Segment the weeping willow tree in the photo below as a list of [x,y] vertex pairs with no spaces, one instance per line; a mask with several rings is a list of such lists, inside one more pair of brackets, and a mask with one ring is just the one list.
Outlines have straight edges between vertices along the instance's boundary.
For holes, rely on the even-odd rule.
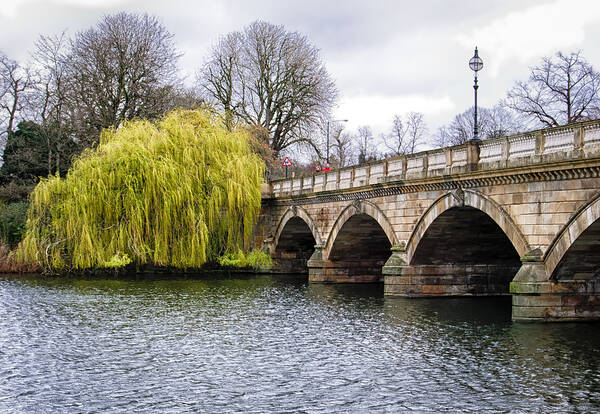
[[181,268],[197,267],[225,256],[242,252],[251,235],[253,225],[260,208],[260,185],[264,172],[264,162],[249,149],[246,133],[241,130],[227,131],[218,116],[207,110],[189,111],[180,110],[172,112],[156,123],[144,120],[128,122],[117,130],[103,130],[98,148],[83,153],[75,162],[64,179],[57,176],[42,180],[32,193],[25,236],[19,248],[19,255],[25,262],[35,262],[50,270],[118,267],[131,262]]

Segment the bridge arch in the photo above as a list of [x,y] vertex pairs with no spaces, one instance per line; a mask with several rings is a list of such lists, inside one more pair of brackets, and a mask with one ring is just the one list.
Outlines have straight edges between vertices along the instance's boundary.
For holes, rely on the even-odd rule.
[[409,263],[413,261],[413,256],[423,237],[434,221],[449,209],[469,207],[476,209],[484,213],[492,219],[505,234],[520,257],[521,257],[531,250],[528,243],[518,227],[507,212],[499,205],[491,199],[476,191],[459,189],[445,194],[434,201],[430,207],[422,214],[416,226],[407,243],[406,249],[407,257]]
[[349,220],[354,216],[362,214],[368,216],[377,222],[387,237],[392,247],[397,244],[397,238],[394,230],[391,224],[381,209],[371,202],[364,200],[355,200],[355,201],[342,210],[331,229],[325,246],[324,247],[324,251],[328,257],[337,238],[344,225]]
[[316,244],[322,244],[322,240],[318,229],[309,213],[301,206],[290,206],[284,213],[279,221],[273,240],[273,248],[276,249],[283,230],[288,222],[292,219],[296,217],[302,219],[306,224],[310,230],[314,238]]
[[[546,252],[544,259],[546,273],[550,279],[561,279],[559,273],[565,273],[566,268],[575,268],[591,270],[597,273],[600,266],[600,226],[600,192],[595,195],[574,214],[557,235]],[[580,254],[573,253],[571,259],[568,257],[575,246]]]
[[278,224],[273,240],[271,248],[271,256],[275,261],[273,269],[276,272],[289,273],[308,273],[307,262],[314,252],[315,246],[321,243],[321,237],[317,227],[308,212],[300,206],[291,206],[283,214]]

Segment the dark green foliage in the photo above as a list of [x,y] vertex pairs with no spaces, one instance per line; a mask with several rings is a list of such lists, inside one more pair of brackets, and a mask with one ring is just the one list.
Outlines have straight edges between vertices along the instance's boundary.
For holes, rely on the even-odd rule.
[[35,183],[25,184],[19,184],[13,181],[12,181],[7,184],[0,187],[0,200],[5,203],[14,203],[22,201],[27,201],[29,195],[35,187]]
[[[78,146],[68,137],[59,137],[51,126],[42,126],[30,121],[19,122],[18,129],[9,134],[3,156],[3,164],[0,170],[0,182],[4,185],[10,182],[15,182],[21,184],[32,184],[38,182],[39,178],[58,173],[63,177],[70,166],[70,158],[78,152]],[[61,148],[56,148],[59,141]]]
[[22,238],[25,232],[25,227],[27,211],[29,206],[28,202],[18,202],[16,203],[8,204],[0,207],[0,238],[5,242],[12,247],[16,246]]
[[23,183],[24,182],[36,182],[39,176],[48,176],[47,146],[40,134],[40,126],[33,122],[21,122],[16,130],[8,135],[7,141],[3,156],[3,164],[0,170],[0,180],[3,185],[13,182]]

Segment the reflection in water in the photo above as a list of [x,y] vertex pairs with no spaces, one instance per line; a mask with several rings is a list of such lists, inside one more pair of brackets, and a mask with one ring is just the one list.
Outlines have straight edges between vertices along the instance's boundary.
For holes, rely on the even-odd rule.
[[302,278],[236,277],[227,279],[122,281],[55,279],[0,279],[0,412],[121,412],[142,411],[165,412],[387,412],[407,411],[494,412],[590,412],[600,410],[599,341],[598,324],[517,324],[510,322],[510,298],[430,299],[383,299],[381,285],[309,285]]

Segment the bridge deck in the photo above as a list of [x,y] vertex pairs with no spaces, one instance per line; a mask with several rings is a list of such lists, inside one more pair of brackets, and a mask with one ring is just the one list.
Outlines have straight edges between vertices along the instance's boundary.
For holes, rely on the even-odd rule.
[[384,281],[386,296],[440,296],[513,294],[513,318],[519,320],[561,320],[600,319],[600,152],[600,120],[587,122],[419,153],[307,176],[273,181],[264,186],[263,212],[255,233],[256,247],[268,247],[280,270],[308,272],[310,282],[351,283]]

